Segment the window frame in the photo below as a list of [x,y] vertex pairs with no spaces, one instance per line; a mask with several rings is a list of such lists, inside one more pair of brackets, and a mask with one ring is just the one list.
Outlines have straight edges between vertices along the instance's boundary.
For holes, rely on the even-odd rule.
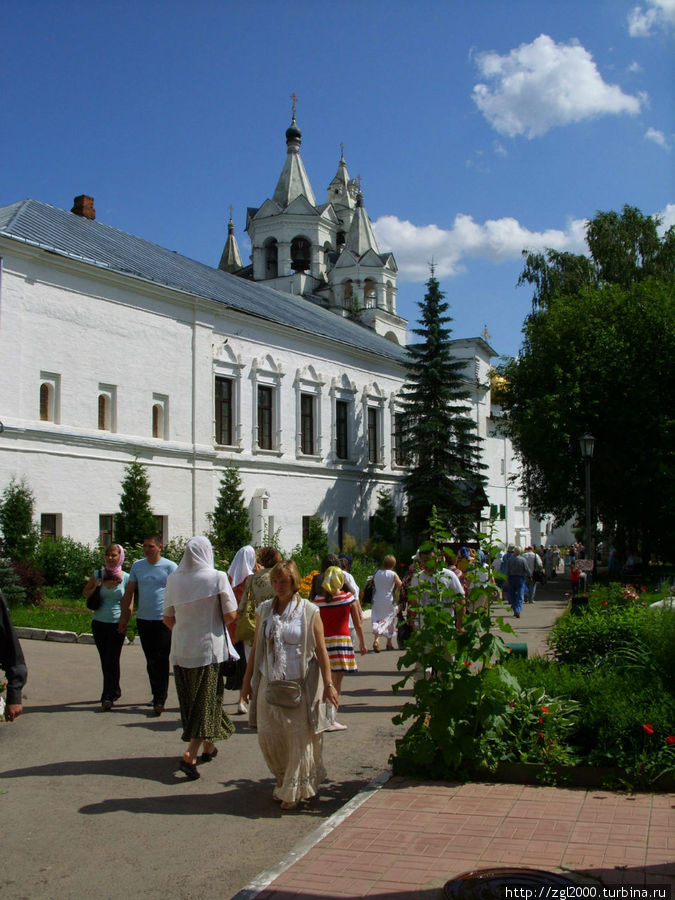
[[[56,424],[60,424],[60,396],[61,376],[60,374],[41,371],[39,380],[38,403],[38,417],[41,422],[50,422]],[[42,409],[43,388],[46,395],[46,414],[43,418]]]
[[[281,383],[285,374],[280,364],[269,355],[261,359],[254,359],[251,368],[252,394],[252,453],[281,456],[284,451],[281,436]],[[271,447],[262,446],[260,442],[261,418],[259,412],[259,388],[269,388],[271,398],[270,413]]]
[[321,374],[316,372],[314,366],[310,365],[296,371],[294,383],[296,398],[296,458],[320,460],[323,456],[322,437],[322,393],[325,382]]
[[[215,447],[227,447],[230,452],[242,452],[241,403],[241,375],[244,365],[239,357],[229,345],[229,338],[219,338],[214,343],[213,375],[212,382],[212,440]],[[226,444],[222,443],[217,439],[223,435],[218,435],[217,408],[217,379],[225,379],[231,382],[231,431],[230,438],[232,443]]]

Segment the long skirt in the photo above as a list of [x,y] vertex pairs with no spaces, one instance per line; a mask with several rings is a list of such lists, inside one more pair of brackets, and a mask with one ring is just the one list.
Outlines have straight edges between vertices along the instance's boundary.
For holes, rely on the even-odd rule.
[[234,725],[223,709],[224,688],[220,662],[196,668],[186,668],[174,665],[175,686],[179,702],[183,729],[182,740],[187,741],[198,738],[211,742],[228,739],[234,732]]
[[386,595],[379,599],[376,593],[372,606],[371,621],[373,635],[377,638],[381,636],[388,640],[392,640],[396,632],[396,604],[390,594]]
[[259,743],[265,762],[276,779],[275,798],[285,802],[296,802],[314,797],[326,775],[322,759],[322,735],[312,733],[304,701],[298,708],[288,708],[270,705],[265,699],[267,677],[262,675],[257,694],[257,727]]

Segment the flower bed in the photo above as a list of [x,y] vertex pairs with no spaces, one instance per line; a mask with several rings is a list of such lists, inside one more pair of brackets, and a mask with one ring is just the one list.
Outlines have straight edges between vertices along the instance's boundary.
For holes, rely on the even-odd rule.
[[[412,680],[414,700],[404,705],[394,724],[409,723],[408,732],[396,742],[396,753],[392,761],[397,774],[450,779],[505,777],[505,766],[527,767],[518,780],[578,783],[595,779],[614,787],[672,789],[675,766],[675,612],[648,608],[659,595],[620,587],[592,589],[583,613],[565,614],[550,633],[552,659],[510,657],[503,639],[492,632],[496,624],[504,634],[512,631],[500,614],[500,592],[484,583],[489,571],[476,569],[461,628],[454,623],[457,601],[442,584],[439,565],[432,604],[423,608],[424,623],[411,638],[399,665],[409,671],[395,690]],[[430,547],[441,558],[443,536],[437,527]]]

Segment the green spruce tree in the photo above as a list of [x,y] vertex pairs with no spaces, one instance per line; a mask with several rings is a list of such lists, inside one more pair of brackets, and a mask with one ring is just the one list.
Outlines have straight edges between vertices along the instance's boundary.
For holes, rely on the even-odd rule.
[[321,519],[318,515],[310,517],[307,536],[303,541],[303,551],[309,551],[314,554],[319,559],[328,554],[329,550],[328,538]]
[[392,498],[391,490],[381,489],[377,492],[378,505],[372,518],[370,532],[370,538],[376,542],[382,542],[388,546],[392,546],[396,543],[398,530],[396,518],[396,513]]
[[0,589],[8,606],[11,607],[22,604],[26,602],[26,590],[21,584],[19,579],[9,559],[0,557]]
[[465,361],[453,357],[449,323],[453,320],[446,313],[448,307],[432,267],[424,300],[418,304],[421,311],[419,326],[412,331],[422,340],[408,347],[407,379],[402,392],[404,419],[403,444],[409,470],[404,480],[408,501],[408,527],[412,536],[421,536],[425,531],[434,506],[449,530],[457,537],[465,538],[474,531],[477,514],[473,508],[483,495],[484,466],[480,461],[480,442],[469,402],[470,394],[466,386]]
[[2,551],[4,555],[16,561],[25,561],[32,557],[39,541],[39,531],[34,520],[34,510],[35,500],[32,492],[24,478],[18,481],[13,477],[8,487],[4,490],[0,503],[0,530],[2,534]]
[[217,557],[229,557],[241,547],[251,543],[252,537],[248,512],[244,504],[244,494],[238,469],[235,464],[228,462],[222,475],[218,497],[214,511],[207,516],[211,527],[208,535]]
[[142,543],[144,536],[157,531],[157,521],[151,510],[150,495],[150,483],[146,468],[137,458],[136,459],[125,468],[125,476],[121,484],[120,511],[115,517],[114,537],[117,542],[128,547]]

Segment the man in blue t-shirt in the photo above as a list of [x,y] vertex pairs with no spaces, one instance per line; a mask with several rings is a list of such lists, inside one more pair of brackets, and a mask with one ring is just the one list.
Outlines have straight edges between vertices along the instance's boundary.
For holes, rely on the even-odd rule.
[[177,568],[175,563],[161,556],[162,544],[159,534],[145,535],[143,543],[144,559],[138,560],[131,567],[128,585],[121,603],[122,609],[118,627],[119,633],[125,633],[133,609],[134,595],[138,592],[137,612],[136,616],[138,632],[146,659],[154,712],[158,716],[162,714],[167,697],[169,677],[169,659],[171,643],[171,631],[163,623],[164,596],[167,579]]

